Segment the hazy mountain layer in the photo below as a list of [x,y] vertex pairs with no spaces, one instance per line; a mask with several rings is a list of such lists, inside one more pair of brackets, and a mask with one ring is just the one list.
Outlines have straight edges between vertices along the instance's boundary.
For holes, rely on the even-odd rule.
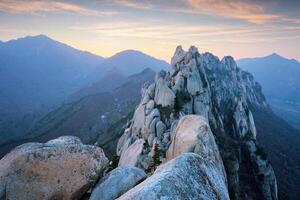
[[[51,39],[46,36],[40,35],[41,36],[27,37],[0,43],[0,136],[1,134],[0,144],[26,134],[29,128],[45,114],[58,107],[64,102],[70,102],[78,100],[85,96],[101,92],[111,91],[115,87],[121,85],[127,76],[140,72],[148,67],[158,70],[165,68],[169,65],[165,61],[159,60],[137,51],[127,50],[105,59],[87,52],[81,51],[59,42]],[[111,82],[107,81],[111,78]]]
[[[15,142],[11,142],[4,145],[0,146],[1,155],[3,155],[12,148],[20,144],[30,141],[39,141],[44,142],[63,135],[71,135],[78,136],[85,143],[93,143],[97,141],[99,145],[106,145],[106,154],[110,157],[114,152],[116,144],[109,148],[110,142],[114,142],[118,139],[119,138],[112,134],[119,134],[119,131],[126,122],[124,119],[135,107],[140,97],[140,89],[145,82],[153,80],[155,72],[149,69],[146,69],[138,74],[128,77],[124,83],[108,92],[101,92],[88,95],[70,103],[64,104],[58,108],[44,116],[41,120],[40,119],[23,139]],[[77,92],[77,96],[81,96],[81,94]],[[119,127],[117,131],[115,130],[116,126]],[[120,125],[116,124],[118,120]],[[109,80],[114,82],[114,79]],[[84,88],[82,91],[85,92]],[[113,141],[112,138],[116,139]]]
[[238,60],[238,65],[245,70],[251,72],[257,80],[262,86],[264,92],[273,111],[277,114],[282,117],[292,125],[295,127],[300,128],[300,64],[298,61],[291,59],[287,59],[276,54],[273,54],[268,56],[259,58],[247,58]]
[[0,132],[1,136],[0,143],[3,143],[7,139],[18,136],[23,135],[28,127],[39,117],[61,103],[66,97],[80,88],[93,82],[98,78],[95,72],[103,61],[102,57],[91,54],[87,52],[77,50],[71,47],[53,40],[45,36],[41,35],[33,37],[27,37],[2,43],[0,45]]

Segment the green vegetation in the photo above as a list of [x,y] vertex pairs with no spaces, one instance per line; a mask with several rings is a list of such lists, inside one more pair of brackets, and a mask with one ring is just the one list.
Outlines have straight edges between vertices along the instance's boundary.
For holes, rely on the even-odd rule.
[[257,146],[257,148],[255,152],[256,155],[260,156],[263,160],[267,160],[267,156],[263,148],[259,146]]
[[115,132],[115,131],[120,129],[120,127],[121,127],[126,123],[127,123],[128,120],[132,119],[134,112],[132,111],[128,113],[127,116],[122,118],[114,123],[110,124],[110,125],[107,130],[109,132]]
[[254,140],[253,135],[252,136],[251,132],[248,131],[244,136],[242,139],[242,140],[246,142],[247,141],[249,141]]
[[108,167],[107,172],[109,172],[118,167],[118,165],[120,157],[116,155],[114,156],[113,156],[111,161]]
[[126,117],[124,117],[117,121],[109,125],[106,132],[109,132],[111,136],[111,138],[107,141],[104,143],[103,143],[100,145],[99,146],[105,150],[106,149],[107,149],[110,144],[115,141],[119,139],[120,135],[121,134],[123,133],[123,129],[122,129],[125,124],[126,124],[128,120],[132,119],[134,112],[132,111],[128,113]]
[[103,133],[99,132],[98,136],[95,142],[97,141],[98,145],[99,146],[103,149],[106,155],[109,159],[113,159],[114,156],[116,156],[116,151],[115,151],[118,140],[124,132],[124,128],[127,122],[132,119],[133,113],[134,112],[129,112],[126,117],[122,117],[122,118],[115,122],[110,124],[107,129],[103,130],[102,129]]
[[160,149],[158,144],[156,143],[154,146],[154,150],[152,160],[150,165],[149,168],[144,171],[147,173],[153,173],[155,171],[156,167],[160,165],[161,163],[160,157],[161,159],[161,157],[165,157],[166,152],[164,150]]
[[78,104],[68,104],[62,106],[51,112],[44,117],[39,121],[37,123],[33,128],[29,130],[27,134],[28,136],[27,138],[33,139],[49,133],[55,130],[63,124],[72,116],[79,112],[81,108],[76,105]]
[[258,174],[257,176],[260,181],[263,181],[265,176],[263,175],[265,174]]
[[178,112],[182,109],[184,104],[191,100],[191,98],[188,92],[184,91],[178,91],[176,92],[175,103],[174,108],[176,112]]
[[154,166],[156,166],[160,164],[161,164],[160,157],[162,153],[158,146],[158,144],[155,144],[154,148],[154,152],[153,159]]

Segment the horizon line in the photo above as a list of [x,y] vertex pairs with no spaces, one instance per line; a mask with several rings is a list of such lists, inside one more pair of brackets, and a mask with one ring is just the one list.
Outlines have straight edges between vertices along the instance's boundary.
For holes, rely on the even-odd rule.
[[[137,49],[132,49],[130,48],[115,52],[109,56],[104,56],[90,50],[83,49],[67,43],[68,42],[61,41],[45,34],[44,34],[40,33],[42,34],[30,35],[26,35],[19,37],[6,40],[1,40],[0,38],[0,42],[5,43],[24,39],[30,37],[35,38],[43,36],[53,41],[58,42],[65,45],[70,47],[79,51],[85,52],[96,56],[106,59],[110,58],[120,53],[127,51],[136,51],[152,57],[158,60],[160,60],[164,61],[169,64],[170,64],[170,61],[171,57],[168,62],[166,59],[160,58],[148,53],[145,53],[144,51]],[[279,54],[274,51],[271,53],[267,53],[269,54],[264,55],[249,57],[241,57],[237,59],[234,59],[236,62],[243,59],[256,59],[263,58],[274,55],[278,55],[278,56],[288,60],[294,60],[298,62],[300,65],[300,60],[299,60],[296,58],[288,58]],[[206,53],[211,51],[203,51],[203,53]],[[217,56],[219,59],[223,56]],[[228,55],[226,56],[230,56],[232,55]],[[179,43],[178,46],[180,45]],[[194,45],[189,45],[192,46]],[[215,54],[212,55],[214,55],[216,56]]]

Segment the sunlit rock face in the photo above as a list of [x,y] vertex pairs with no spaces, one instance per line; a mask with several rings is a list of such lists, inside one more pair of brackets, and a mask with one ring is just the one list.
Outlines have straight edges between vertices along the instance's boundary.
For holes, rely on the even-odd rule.
[[[258,107],[268,107],[260,87],[251,74],[238,68],[233,58],[229,56],[224,57],[221,61],[215,56],[209,53],[199,53],[196,47],[191,46],[189,50],[185,52],[180,45],[176,50],[171,61],[171,68],[169,72],[162,71],[157,74],[154,83],[145,85],[142,91],[142,100],[135,111],[134,116],[118,144],[117,153],[120,157],[121,162],[134,155],[134,166],[144,169],[151,174],[157,166],[185,152],[194,152],[200,155],[206,150],[209,156],[217,158],[220,153],[218,164],[221,173],[225,168],[230,199],[277,199],[277,192],[276,179],[272,167],[266,158],[260,154],[260,150],[256,141],[256,129],[251,109]],[[199,116],[202,120],[196,119],[195,124],[185,125],[190,121],[194,121],[193,117],[185,118],[183,117],[190,114]],[[139,146],[138,151],[131,151],[142,138],[144,144]],[[209,153],[209,149],[218,149],[215,153]],[[214,139],[216,146],[212,145]],[[192,130],[195,126],[198,130]]]
[[102,149],[98,147],[82,144],[79,138],[71,136],[63,136],[45,143],[27,143],[16,148],[0,160],[0,199],[28,200],[37,199],[79,199],[98,180],[108,163],[108,159],[106,158]]
[[204,117],[197,115],[186,115],[180,119],[176,128],[172,134],[171,143],[166,153],[166,159],[169,160],[175,158],[183,153],[188,152],[193,152],[199,155],[204,162],[213,164],[215,167],[214,171],[218,171],[218,174],[223,177],[223,184],[226,185],[226,174],[224,169],[223,162],[219,153],[219,150],[214,138],[213,134],[206,119]]

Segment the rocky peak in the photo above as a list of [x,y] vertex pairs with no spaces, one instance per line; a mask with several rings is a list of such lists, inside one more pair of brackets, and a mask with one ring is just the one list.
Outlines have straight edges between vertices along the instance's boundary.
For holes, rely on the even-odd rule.
[[[272,168],[268,161],[260,155],[260,150],[256,141],[256,129],[251,108],[267,106],[260,87],[251,74],[240,70],[231,56],[226,56],[222,60],[210,53],[199,53],[197,48],[193,46],[186,52],[178,45],[171,60],[171,71],[161,71],[156,75],[154,83],[145,85],[142,91],[142,100],[136,109],[132,120],[119,141],[116,153],[120,156],[119,166],[127,165],[139,167],[150,173],[161,163],[166,162],[166,156],[177,140],[176,147],[184,150],[179,153],[190,152],[201,154],[200,149],[215,149],[216,158],[220,154],[223,161],[216,164],[220,174],[225,166],[228,185],[228,191],[232,199],[277,199],[277,192],[276,179]],[[183,133],[190,127],[183,127],[182,118],[190,114],[201,116],[205,122],[202,126],[195,126],[195,133],[193,137]],[[213,147],[214,142],[207,143],[203,138],[210,129],[213,137],[219,147]],[[181,138],[174,137],[179,134]]]

